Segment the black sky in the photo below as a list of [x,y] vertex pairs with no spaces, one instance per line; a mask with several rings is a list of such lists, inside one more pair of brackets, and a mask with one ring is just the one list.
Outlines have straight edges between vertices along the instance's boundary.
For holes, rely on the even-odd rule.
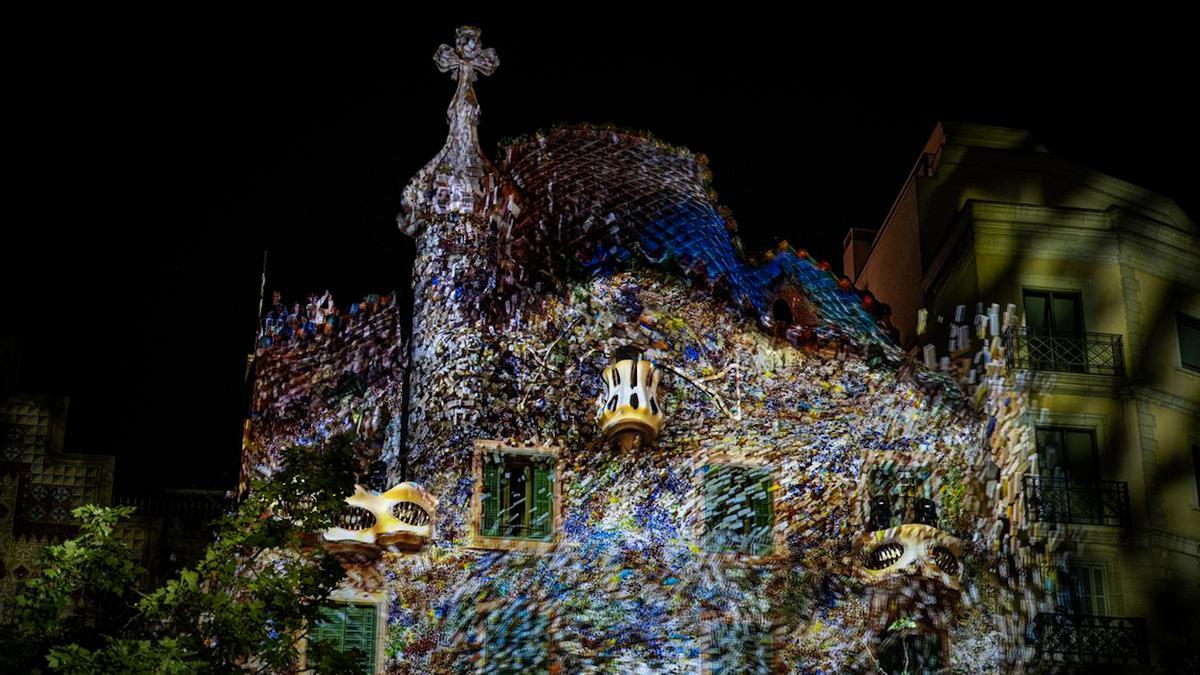
[[401,22],[364,17],[355,25],[232,20],[173,21],[147,34],[134,23],[98,30],[39,26],[10,83],[9,156],[16,175],[2,242],[5,289],[14,292],[0,330],[24,342],[21,389],[71,396],[67,451],[116,454],[118,491],[143,492],[162,487],[232,486],[239,452],[245,354],[252,345],[262,252],[269,249],[268,284],[290,296],[330,288],[342,304],[365,293],[406,289],[412,250],[394,226],[403,184],[441,147],[453,82],[432,65],[432,52],[464,21],[482,25],[484,44],[498,49],[502,67],[476,87],[482,106],[481,140],[489,153],[500,138],[563,122],[614,122],[708,154],[722,202],[733,208],[748,248],[762,248],[782,237],[840,266],[840,241],[848,226],[877,227],[935,121],[953,119],[1027,127],[1060,156],[1169,195],[1197,218],[1194,74],[1186,48],[1166,39],[1135,45],[1102,32],[1095,40],[1032,25],[987,36],[966,25],[897,32],[892,40],[865,39],[852,28],[722,19],[695,25],[598,15],[553,28],[535,21],[468,16]]

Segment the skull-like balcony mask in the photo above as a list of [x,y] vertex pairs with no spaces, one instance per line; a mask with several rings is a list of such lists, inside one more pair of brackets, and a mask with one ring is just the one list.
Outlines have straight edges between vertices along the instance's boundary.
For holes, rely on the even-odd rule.
[[929,525],[909,523],[893,528],[868,533],[859,539],[856,572],[867,583],[876,583],[902,575],[913,575],[938,581],[948,589],[961,590],[962,567],[961,563],[962,547],[959,540]]

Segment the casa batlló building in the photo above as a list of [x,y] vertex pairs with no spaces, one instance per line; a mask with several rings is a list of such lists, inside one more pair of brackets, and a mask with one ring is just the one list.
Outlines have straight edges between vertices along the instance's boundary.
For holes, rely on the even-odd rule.
[[266,317],[255,360],[254,404],[246,428],[243,476],[271,474],[281,448],[354,432],[363,474],[340,526],[321,536],[343,555],[350,577],[318,633],[365,654],[364,672],[876,672],[1013,669],[1029,657],[1019,626],[1039,602],[1023,575],[1001,565],[988,395],[972,400],[948,374],[912,361],[892,342],[879,304],[804,252],[785,246],[754,258],[742,253],[731,212],[717,205],[705,157],[641,134],[594,126],[559,128],[504,143],[490,159],[478,145],[475,81],[500,65],[475,28],[460,28],[455,46],[442,45],[434,62],[457,81],[444,148],[407,185],[398,227],[416,242],[411,338],[404,337],[401,305],[393,296],[371,296],[346,310],[324,297],[290,310],[280,301]]

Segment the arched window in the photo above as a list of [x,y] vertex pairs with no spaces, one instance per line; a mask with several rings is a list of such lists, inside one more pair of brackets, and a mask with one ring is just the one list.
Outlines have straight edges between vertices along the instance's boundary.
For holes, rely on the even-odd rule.
[[774,303],[772,309],[772,317],[775,322],[790,325],[794,323],[794,318],[792,310],[787,301],[782,298],[778,298]]
[[788,330],[795,322],[794,316],[790,304],[783,298],[777,298],[772,306],[772,331],[776,338],[785,338]]

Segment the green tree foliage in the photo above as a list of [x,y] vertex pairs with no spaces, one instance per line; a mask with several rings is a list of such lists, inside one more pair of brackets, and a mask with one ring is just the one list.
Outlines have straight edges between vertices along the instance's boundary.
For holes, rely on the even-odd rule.
[[[129,548],[113,536],[118,521],[132,514],[132,509],[83,506],[74,511],[81,528],[75,538],[46,548],[40,559],[40,572],[26,581],[18,596],[15,622],[0,628],[0,672],[127,673],[270,673],[294,671],[298,665],[298,647],[345,573],[338,560],[313,541],[313,534],[329,528],[354,484],[353,438],[340,435],[319,450],[295,448],[286,451],[281,469],[268,479],[255,480],[236,510],[219,521],[217,537],[200,562],[148,594],[135,591],[142,571],[132,562]],[[309,668],[322,673],[355,673],[355,654],[343,654],[319,644],[309,646]]]

